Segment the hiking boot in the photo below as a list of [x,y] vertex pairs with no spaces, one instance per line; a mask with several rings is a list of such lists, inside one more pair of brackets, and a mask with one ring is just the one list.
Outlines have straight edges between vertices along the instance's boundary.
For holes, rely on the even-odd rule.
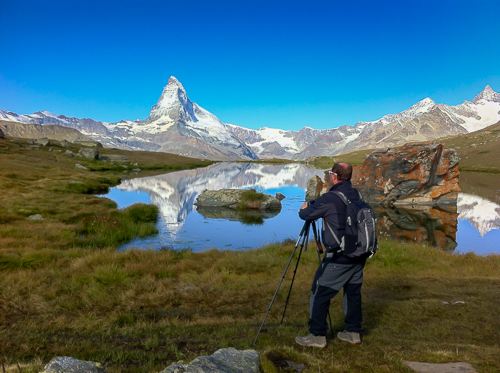
[[314,334],[310,333],[310,334],[304,337],[296,337],[295,340],[299,345],[313,347],[325,348],[327,344],[325,336],[315,336]]
[[344,332],[339,332],[337,335],[337,337],[341,340],[346,341],[352,344],[361,344],[360,334],[356,332],[349,332],[346,330],[342,331]]

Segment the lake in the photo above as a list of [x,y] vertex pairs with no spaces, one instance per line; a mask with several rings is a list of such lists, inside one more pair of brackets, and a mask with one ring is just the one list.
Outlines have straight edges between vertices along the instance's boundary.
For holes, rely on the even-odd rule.
[[[159,207],[158,234],[142,239],[134,239],[120,248],[154,249],[167,248],[181,249],[188,248],[197,252],[212,249],[243,250],[258,248],[266,244],[291,239],[296,241],[304,222],[298,218],[298,211],[304,200],[307,180],[315,175],[323,179],[323,170],[312,169],[303,164],[270,165],[266,164],[222,162],[207,167],[146,177],[124,180],[104,197],[114,200],[121,209],[138,202],[151,203]],[[434,207],[412,208],[388,208],[372,205],[377,215],[379,235],[423,244],[458,253],[474,252],[479,254],[500,253],[500,193],[497,174],[486,181],[490,188],[480,183],[481,176],[465,174],[463,178],[465,187],[460,186],[464,192],[459,194],[457,206],[442,208]],[[222,209],[197,208],[195,204],[196,198],[203,190],[230,189],[245,189],[250,188],[273,195],[279,192],[285,195],[281,211],[263,214]],[[483,191],[477,194],[476,189],[483,187]]]

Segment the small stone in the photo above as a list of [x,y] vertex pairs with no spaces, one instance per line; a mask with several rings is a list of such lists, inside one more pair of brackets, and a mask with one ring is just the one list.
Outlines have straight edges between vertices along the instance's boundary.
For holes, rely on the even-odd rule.
[[55,357],[46,365],[41,373],[105,373],[106,370],[102,364],[98,362],[86,361],[79,360],[71,357]]
[[409,367],[416,372],[421,373],[478,373],[471,364],[463,362],[449,363],[441,364],[418,362],[408,362],[408,361],[404,363]]
[[75,164],[75,167],[81,169],[88,170],[88,168],[86,168],[86,167],[79,164]]
[[33,220],[43,220],[43,216],[40,214],[35,214],[30,216],[26,219]]

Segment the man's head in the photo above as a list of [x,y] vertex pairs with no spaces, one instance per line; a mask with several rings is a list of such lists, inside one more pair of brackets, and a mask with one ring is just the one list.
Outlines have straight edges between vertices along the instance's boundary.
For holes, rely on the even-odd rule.
[[331,171],[330,172],[330,183],[334,185],[342,181],[347,181],[351,179],[352,173],[352,166],[349,164],[344,162],[340,162],[335,164],[334,164]]

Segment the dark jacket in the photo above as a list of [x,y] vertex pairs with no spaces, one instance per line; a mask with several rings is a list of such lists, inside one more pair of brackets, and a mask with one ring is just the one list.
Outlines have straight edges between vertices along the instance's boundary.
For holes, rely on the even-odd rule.
[[[339,245],[325,224],[332,228],[339,241],[344,236],[346,223],[346,205],[338,195],[332,192],[334,190],[342,192],[349,200],[356,201],[360,199],[359,194],[356,189],[352,188],[351,181],[341,181],[332,187],[329,192],[325,193],[314,202],[309,204],[307,208],[299,210],[299,217],[303,220],[316,220],[322,218],[322,225],[321,238],[327,252],[335,251],[339,249]],[[340,253],[333,257],[332,261],[338,263],[357,263],[366,259],[352,259]]]

